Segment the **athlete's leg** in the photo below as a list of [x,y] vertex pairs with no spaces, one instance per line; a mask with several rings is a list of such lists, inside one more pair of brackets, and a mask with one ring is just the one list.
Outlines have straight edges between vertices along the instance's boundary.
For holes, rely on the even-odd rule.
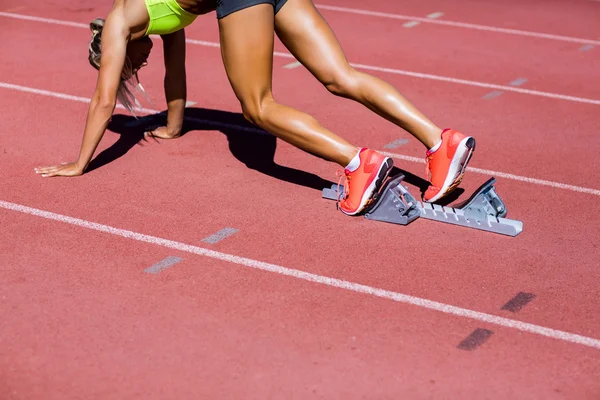
[[421,113],[394,88],[386,82],[367,74],[356,71],[349,65],[337,40],[331,29],[310,0],[288,0],[276,14],[275,27],[279,38],[301,63],[334,94],[356,100],[390,121],[405,129],[422,142],[427,147],[427,172],[431,185],[422,197],[427,201],[436,201],[453,191],[461,182],[467,164],[475,147],[475,139],[454,130],[443,131]]
[[279,104],[274,100],[272,92],[272,63],[274,40],[274,13],[273,6],[269,4],[260,4],[233,13],[219,20],[221,48],[223,60],[228,77],[236,95],[241,104],[243,113],[248,120],[289,143],[304,150],[335,162],[344,167],[353,159],[359,149],[321,126],[315,118],[292,108]]
[[332,30],[310,0],[288,0],[275,17],[275,27],[278,37],[296,58],[331,92],[339,96],[352,99],[361,103],[381,116],[411,133],[429,149],[439,142],[442,130],[427,118],[408,101],[391,85],[373,76],[357,71],[350,66]]
[[392,160],[372,150],[364,149],[359,152],[357,148],[321,126],[313,117],[289,107],[279,104],[274,100],[271,89],[274,37],[274,9],[272,4],[258,4],[232,13],[219,19],[219,26],[222,56],[227,74],[235,93],[241,103],[244,116],[250,121],[286,141],[304,150],[335,162],[344,167],[347,178],[345,197],[340,203],[340,209],[347,214],[354,215],[362,211],[368,204],[387,176],[392,167]]

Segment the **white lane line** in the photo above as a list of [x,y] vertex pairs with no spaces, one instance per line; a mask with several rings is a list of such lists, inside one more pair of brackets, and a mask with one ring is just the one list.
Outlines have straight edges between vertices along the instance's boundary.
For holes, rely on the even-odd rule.
[[499,33],[531,37],[576,43],[600,45],[600,40],[595,40],[558,35],[530,31],[502,28],[490,26],[452,21],[418,17],[382,12],[327,5],[320,4],[316,4],[318,9],[347,13],[384,18],[402,20],[413,20],[433,24],[462,28]]
[[191,39],[186,39],[186,43],[208,47],[216,48],[220,48],[220,44],[219,43],[206,41]]
[[378,67],[361,64],[350,63],[354,68],[382,72],[432,80],[477,87],[487,88],[524,94],[555,99],[589,104],[600,105],[600,100],[565,95],[548,92],[545,92],[514,87],[467,80],[449,77],[435,75],[388,68]]
[[[10,89],[13,90],[40,95],[62,99],[85,103],[90,103],[91,99],[83,97],[76,96],[40,89],[32,88],[24,86],[18,85],[2,82],[0,82],[0,88]],[[136,108],[136,110],[146,113],[151,114],[157,113],[158,111],[150,109],[144,108]],[[115,106],[120,109],[126,109],[120,103]]]
[[[489,26],[434,19],[436,18],[426,18],[379,12],[326,5],[317,5],[317,7],[326,10],[387,18],[412,21],[411,20],[428,23],[442,25],[487,31],[540,38],[547,39],[585,44],[600,45],[600,40],[595,40],[550,34],[512,29],[500,28]],[[25,20],[78,27],[89,29],[88,24],[32,16],[7,12],[0,12],[0,16]]]
[[[29,93],[51,97],[85,103],[90,103],[91,99],[83,97],[74,96],[66,94],[39,89],[31,88],[23,86],[0,82],[0,88],[10,89],[19,91]],[[260,128],[255,128],[220,122],[216,121],[206,120],[190,117],[185,117],[187,120],[216,127],[216,128],[233,129],[250,132],[256,134],[271,135]],[[161,113],[161,111],[145,108],[136,108],[136,110],[142,113],[151,114]],[[119,103],[115,106],[120,109],[126,110],[126,108]]]
[[[491,170],[468,167],[467,170],[477,173],[499,177],[534,184],[572,191],[600,196],[600,190],[582,187],[556,182],[522,176]],[[87,98],[33,88],[2,82],[0,82],[0,88],[9,89],[29,93],[85,103],[89,103],[91,100]],[[269,134],[262,129],[246,127],[237,125],[186,117],[186,119],[211,126],[232,129],[242,130],[258,134]],[[380,153],[393,158],[411,162],[424,163],[424,159],[405,155],[386,152],[380,152]],[[139,109],[139,111],[149,114],[159,113],[161,111],[144,108]],[[117,107],[121,109],[126,109],[118,103]]]
[[116,236],[156,245],[244,266],[311,282],[386,299],[448,314],[527,332],[571,343],[579,344],[600,350],[600,340],[593,338],[519,321],[480,312],[426,299],[343,280],[320,275],[222,252],[214,251],[196,246],[126,230],[30,207],[0,200],[0,208],[18,212],[110,234]]
[[[509,86],[492,84],[484,82],[474,81],[456,78],[397,69],[354,63],[349,64],[357,69],[380,72],[412,77],[469,86],[501,90],[511,92],[574,102],[596,105],[600,105],[600,100],[559,94],[555,93],[532,90]],[[0,13],[0,16],[23,19],[37,22],[50,23],[69,26],[88,27],[84,24],[79,24],[67,21],[54,20],[43,18],[24,16],[18,14],[4,13]],[[192,44],[216,48],[220,47],[219,43],[189,39],[185,42]],[[274,52],[274,56],[286,58],[294,59],[294,56],[288,53],[280,52]]]
[[289,69],[294,69],[303,65],[298,61],[296,62],[295,62],[285,65],[284,68]]
[[89,29],[89,24],[80,23],[61,20],[31,16],[20,14],[5,12],[0,12],[0,16],[5,17],[16,19],[38,22],[76,27]]
[[[528,79],[524,78],[519,78],[509,83],[509,85],[514,87],[522,85],[528,81]],[[497,97],[503,94],[503,92],[499,91],[493,91],[481,97],[484,99],[489,99]]]

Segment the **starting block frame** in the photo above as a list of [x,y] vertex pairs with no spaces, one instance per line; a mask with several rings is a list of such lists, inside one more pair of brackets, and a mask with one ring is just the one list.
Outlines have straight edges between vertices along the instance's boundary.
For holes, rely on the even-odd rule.
[[[495,189],[495,178],[491,178],[477,189],[470,198],[455,207],[448,207],[425,202],[417,201],[403,184],[404,176],[400,174],[386,182],[379,192],[374,195],[374,203],[363,213],[366,219],[403,225],[407,225],[420,217],[426,219],[457,225],[514,237],[523,231],[523,222],[505,218],[507,214],[507,208]],[[322,190],[322,198],[338,201],[343,198],[343,187],[335,184]]]

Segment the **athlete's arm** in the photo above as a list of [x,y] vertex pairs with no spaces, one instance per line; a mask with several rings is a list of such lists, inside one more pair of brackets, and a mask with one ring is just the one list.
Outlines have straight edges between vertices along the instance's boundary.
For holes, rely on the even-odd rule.
[[186,68],[185,64],[186,54],[186,46],[184,29],[167,35],[162,35],[163,42],[165,70],[164,85],[165,95],[168,107],[167,120],[167,126],[159,128],[149,134],[153,136],[166,139],[179,137],[181,133],[183,123],[187,92],[186,87]]
[[102,55],[96,88],[89,107],[80,153],[76,162],[46,167],[37,168],[36,172],[44,177],[55,176],[74,176],[81,175],[88,166],[113,114],[116,105],[118,88],[121,80],[121,76],[126,57],[127,44],[129,33],[120,10],[118,9],[111,12],[107,17],[102,34]]

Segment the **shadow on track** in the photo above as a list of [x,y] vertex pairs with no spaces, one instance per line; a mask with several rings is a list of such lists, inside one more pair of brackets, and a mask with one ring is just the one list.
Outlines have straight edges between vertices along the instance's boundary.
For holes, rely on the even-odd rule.
[[[226,136],[229,144],[229,149],[233,156],[249,168],[280,180],[318,190],[331,186],[334,183],[311,173],[279,165],[274,162],[274,158],[277,145],[277,138],[269,133],[248,122],[241,113],[192,107],[186,109],[182,133],[182,137],[194,131],[211,131],[218,130]],[[91,162],[86,172],[90,172],[103,166],[123,156],[136,145],[146,140],[144,133],[166,124],[166,112],[136,118],[132,116],[120,114],[114,114],[107,129],[120,135],[119,139],[110,147],[98,154]],[[429,184],[426,180],[394,166],[391,177],[401,173],[405,175],[405,182],[418,188],[421,192],[425,191]],[[459,188],[449,200],[453,201],[462,193]]]

